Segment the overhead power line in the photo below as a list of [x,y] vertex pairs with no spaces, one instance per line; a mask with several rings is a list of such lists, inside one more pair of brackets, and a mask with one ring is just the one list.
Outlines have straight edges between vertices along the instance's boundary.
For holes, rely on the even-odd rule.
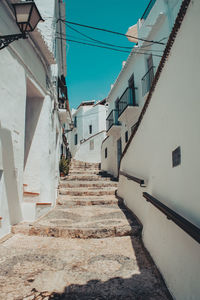
[[122,50],[117,49],[104,46],[96,45],[97,44],[86,43],[74,40],[62,38],[61,37],[57,37],[58,39],[62,39],[63,41],[63,39],[67,41],[81,44],[95,47],[107,49],[120,52],[130,53],[130,51]]
[[[69,37],[75,39],[77,39],[77,36],[66,34],[64,34],[57,32],[56,33],[64,36],[68,38]],[[153,49],[145,49],[145,52],[163,52],[163,50]],[[112,44],[109,44],[105,43],[103,44],[111,45],[113,47],[127,48],[131,50],[132,49],[134,48],[132,47],[125,47]],[[86,41],[86,43],[88,38],[82,39],[84,38],[78,38],[78,41]],[[143,47],[139,47],[136,49],[141,50],[142,48],[146,48],[145,47],[145,46]],[[101,41],[95,40],[97,43]],[[151,45],[146,46],[147,47],[151,46],[153,44],[149,44]],[[84,36],[86,36],[85,34]]]
[[128,37],[132,38],[146,42],[156,44],[164,45],[166,44],[158,41],[149,40],[141,38],[135,37],[137,36],[128,35],[123,33],[110,30],[103,28],[96,27],[82,24],[74,22],[68,21],[62,19],[58,19],[57,22],[60,21],[65,23],[74,25],[88,28],[92,29],[106,32],[114,34]]
[[93,38],[77,30],[71,26],[67,24],[66,25],[67,27],[83,36],[95,42],[96,42],[106,45],[115,47],[128,49],[132,49],[132,47],[128,47],[116,45],[104,42]]
[[[76,43],[85,45],[90,46],[106,49],[112,50],[113,51],[122,52],[129,53],[130,55],[130,51],[122,50],[114,48],[103,46],[98,45],[94,44],[81,42],[76,40],[67,39],[59,37],[56,37],[56,38],[65,40],[67,41]],[[136,50],[137,51],[133,51],[138,54],[149,55],[149,53],[141,52],[140,52]],[[163,57],[160,55],[156,54],[152,54],[152,56]]]

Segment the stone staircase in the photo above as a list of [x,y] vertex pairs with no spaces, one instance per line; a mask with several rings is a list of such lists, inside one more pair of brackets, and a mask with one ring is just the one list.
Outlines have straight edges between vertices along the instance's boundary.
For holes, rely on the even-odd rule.
[[99,172],[99,164],[88,164],[72,161],[70,172],[68,176],[60,180],[59,193],[56,207],[35,222],[29,223],[20,223],[12,228],[13,235],[0,244],[0,299],[17,300],[21,299],[34,300],[66,299],[71,300],[130,300],[134,299],[149,300],[172,300],[170,295],[154,263],[141,242],[141,231],[142,227],[131,212],[123,205],[123,201],[115,196],[117,182],[113,178]]
[[69,175],[62,179],[61,179],[59,187],[59,196],[57,202],[57,206],[45,216],[33,223],[20,223],[12,228],[12,233],[22,233],[28,235],[33,235],[50,237],[85,238],[83,239],[94,238],[102,238],[118,236],[126,236],[139,235],[141,231],[141,226],[126,208],[124,207],[119,208],[119,200],[115,195],[117,187],[117,182],[111,177],[100,172],[99,164],[94,164],[75,161],[73,160],[71,164]]

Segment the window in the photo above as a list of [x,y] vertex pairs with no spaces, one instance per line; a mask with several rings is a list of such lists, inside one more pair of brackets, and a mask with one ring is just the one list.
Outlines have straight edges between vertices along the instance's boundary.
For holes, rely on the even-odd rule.
[[63,154],[63,144],[61,144],[61,158]]
[[107,153],[108,155],[107,151],[107,148],[105,148],[105,158],[107,158]]
[[147,71],[145,75],[143,76],[142,81],[142,93],[143,97],[147,92],[149,92],[150,89],[154,78],[154,70],[152,54],[147,58],[146,63],[147,67]]
[[181,150],[180,146],[176,148],[172,153],[172,166],[175,167],[181,164]]
[[134,75],[133,73],[132,76],[130,78],[128,82],[129,87],[131,91],[131,104],[134,106],[136,106],[136,101],[135,90]]
[[77,125],[77,116],[75,116],[74,119],[74,126],[76,129]]
[[128,140],[128,131],[126,131],[125,134],[125,141],[127,144]]
[[75,134],[74,139],[74,144],[77,145],[78,141],[78,136],[79,135]]
[[92,134],[92,125],[89,125],[89,134]]
[[90,150],[94,150],[94,140],[90,140]]
[[117,140],[117,155],[118,169],[120,165],[120,161],[122,152],[122,143],[121,138]]

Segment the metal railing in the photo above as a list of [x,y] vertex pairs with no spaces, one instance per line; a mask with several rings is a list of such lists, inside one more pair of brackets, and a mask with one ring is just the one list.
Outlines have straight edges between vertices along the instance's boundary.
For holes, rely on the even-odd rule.
[[154,206],[165,214],[169,220],[171,220],[183,230],[188,234],[195,240],[199,243],[200,243],[200,229],[196,226],[177,213],[173,211],[173,210],[169,208],[161,202],[149,194],[145,192],[144,191],[143,196],[148,202],[151,202]]
[[120,125],[119,121],[118,120],[118,111],[117,109],[113,109],[108,116],[106,120],[106,125],[107,131],[114,125]]
[[123,94],[119,100],[118,103],[119,116],[121,115],[128,105],[129,106],[136,106],[135,101],[135,93],[134,95],[132,89],[128,87]]
[[119,171],[119,175],[121,175],[125,177],[129,180],[131,180],[137,182],[139,184],[140,184],[141,187],[146,187],[144,180],[128,174],[122,171]]
[[66,103],[65,101],[64,103],[61,101],[59,101],[58,105],[59,109],[66,109],[67,108]]
[[153,65],[143,77],[142,80],[142,94],[143,96],[149,91],[154,78],[154,67]]
[[151,0],[148,5],[146,9],[141,18],[141,19],[145,20],[149,14],[156,1],[157,0]]

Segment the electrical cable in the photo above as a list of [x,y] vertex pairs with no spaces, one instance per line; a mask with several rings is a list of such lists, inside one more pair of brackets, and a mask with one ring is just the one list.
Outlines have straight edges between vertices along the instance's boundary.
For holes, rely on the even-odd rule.
[[57,37],[55,38],[62,39],[63,39],[67,41],[81,44],[95,47],[107,49],[120,52],[130,53],[130,51],[122,50],[117,49],[104,46],[102,46],[94,44],[86,43],[82,42],[69,39],[59,38],[61,37]]
[[130,35],[125,34],[120,32],[112,31],[107,29],[91,26],[78,23],[64,20],[62,19],[58,19],[56,22],[56,23],[60,21],[66,23],[68,23],[74,25],[88,28],[92,29],[106,32],[114,34],[128,37],[132,38],[146,42],[156,44],[164,45],[166,44],[158,41],[149,40],[141,38],[140,38]]
[[128,47],[116,45],[108,43],[98,40],[95,39],[77,30],[71,26],[67,24],[66,25],[67,27],[83,36],[95,42],[96,42],[106,45],[114,47],[129,49],[132,49],[132,47]]
[[[139,47],[142,48],[146,48],[152,45],[153,45],[153,43],[151,44],[146,45]],[[164,40],[169,38],[167,37],[163,38],[158,41],[160,42]],[[165,46],[165,44],[162,45]],[[162,49],[162,51],[163,51],[163,50]]]
[[[90,46],[101,48],[108,49],[113,51],[122,52],[129,53],[130,55],[130,52],[125,50],[121,50],[109,47],[97,45],[89,43],[86,43],[74,40],[62,38],[60,37],[55,37],[58,39],[63,39],[67,41],[76,43],[85,45]],[[149,53],[141,52],[137,51],[133,51],[138,54],[149,55]],[[162,57],[162,55],[154,54],[151,55],[153,56]]]
[[[66,37],[66,36],[72,38],[76,39],[78,38],[78,40],[83,41],[87,41],[87,38],[84,39],[82,38],[77,37],[77,36],[67,34],[63,34],[58,32],[55,33],[62,35]],[[149,49],[145,49],[146,53],[147,51],[154,52],[163,52],[163,50],[154,49],[156,50]],[[113,44],[107,44],[109,45],[113,45],[113,47],[120,47],[122,46],[118,46]],[[144,48],[142,46],[137,48],[136,49],[136,50]],[[127,48],[133,49],[133,47],[129,47]],[[151,45],[151,44],[147,46],[146,47],[152,46]]]

